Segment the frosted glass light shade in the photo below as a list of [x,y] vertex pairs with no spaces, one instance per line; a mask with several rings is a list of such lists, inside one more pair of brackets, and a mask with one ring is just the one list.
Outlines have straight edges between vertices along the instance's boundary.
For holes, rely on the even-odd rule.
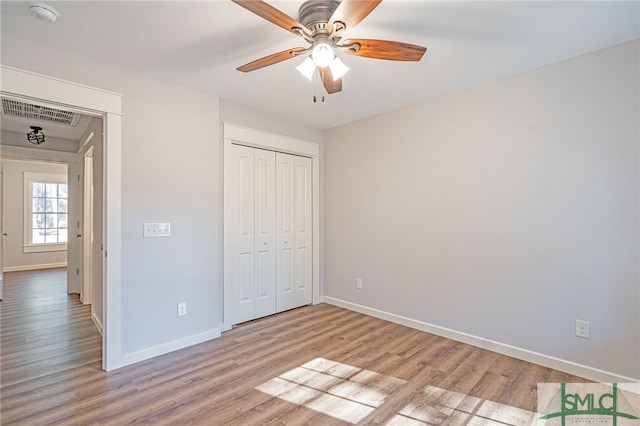
[[349,71],[349,67],[344,64],[338,57],[337,57],[336,56],[329,66],[330,69],[333,77],[334,81],[339,79],[340,78]]
[[332,48],[329,44],[325,43],[318,43],[314,48],[311,55],[314,62],[318,67],[326,67],[330,65],[334,58],[334,53]]
[[296,68],[301,74],[307,78],[307,79],[312,80],[313,76],[316,66],[313,60],[309,57],[307,57],[301,64],[296,67]]

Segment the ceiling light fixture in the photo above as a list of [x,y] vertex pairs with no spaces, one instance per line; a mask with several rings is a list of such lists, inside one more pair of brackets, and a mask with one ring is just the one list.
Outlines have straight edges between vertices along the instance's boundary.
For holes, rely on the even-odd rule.
[[50,23],[54,23],[60,16],[59,12],[54,8],[44,3],[40,2],[33,2],[28,4],[29,10],[32,15],[37,18],[44,22]]
[[312,81],[316,68],[324,68],[329,67],[334,81],[339,79],[349,71],[349,67],[346,65],[336,56],[332,46],[324,41],[316,42],[309,57],[308,55],[303,62],[295,68],[308,79]]
[[311,56],[316,66],[323,68],[329,66],[333,60],[335,56],[332,48],[329,44],[322,42],[315,44]]
[[296,67],[299,72],[308,79],[312,80],[317,66],[318,67],[323,68],[328,66],[331,71],[332,76],[334,81],[339,79],[343,76],[348,72],[350,68],[341,61],[337,56],[333,57],[331,61],[327,65],[323,66],[318,65],[311,56],[307,56],[301,64]]
[[33,130],[31,132],[27,133],[27,140],[31,143],[35,145],[39,145],[45,142],[45,137],[44,133],[41,132],[43,128],[36,126],[31,126],[29,127]]

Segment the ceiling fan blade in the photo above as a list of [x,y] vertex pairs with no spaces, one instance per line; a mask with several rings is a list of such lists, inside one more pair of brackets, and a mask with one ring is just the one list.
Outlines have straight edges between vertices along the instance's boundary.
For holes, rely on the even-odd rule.
[[327,66],[323,68],[319,68],[321,78],[324,86],[328,94],[331,94],[339,92],[342,90],[342,80],[341,78],[334,81],[331,71]]
[[334,22],[339,21],[345,24],[347,30],[351,29],[359,23],[372,11],[380,4],[382,0],[342,0],[330,19],[327,30],[332,31]]
[[292,32],[293,28],[299,28],[306,33],[309,34],[308,29],[294,19],[278,9],[261,0],[232,0],[232,1],[268,21],[288,31]]
[[402,61],[420,61],[426,51],[426,47],[401,42],[393,41],[369,39],[348,39],[341,44],[348,45],[357,43],[361,46],[357,52],[347,49],[343,50],[345,53],[357,56],[379,59]]
[[242,66],[237,68],[238,71],[247,72],[253,71],[271,65],[293,58],[294,56],[293,52],[300,52],[306,49],[299,47],[297,48],[290,49],[266,56],[262,58],[253,61]]

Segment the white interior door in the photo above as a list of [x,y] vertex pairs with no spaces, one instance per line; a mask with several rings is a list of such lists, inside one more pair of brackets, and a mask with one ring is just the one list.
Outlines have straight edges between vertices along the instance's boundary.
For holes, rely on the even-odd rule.
[[295,156],[278,153],[276,157],[276,245],[276,276],[277,310],[282,311],[294,308],[295,304],[294,282],[295,278],[295,234],[294,230],[295,208],[295,187],[294,183],[295,169]]
[[312,202],[311,159],[303,157],[281,153],[276,154],[276,227],[277,241],[276,270],[277,310],[282,311],[310,304],[312,300]]
[[82,231],[79,212],[81,208],[80,185],[80,168],[78,163],[69,163],[67,169],[68,198],[67,235],[67,292],[80,294],[82,287],[81,259],[82,253]]
[[309,158],[232,144],[225,146],[224,199],[224,322],[231,325],[312,303],[312,261],[312,162]]
[[254,160],[255,174],[254,193],[255,201],[254,208],[255,238],[254,242],[255,262],[255,306],[254,319],[276,313],[275,264],[275,152],[269,151],[254,149]]
[[275,210],[275,153],[236,145],[232,145],[225,152],[225,178],[224,183],[225,219],[225,299],[225,321],[235,324],[275,313],[275,224],[274,220]]
[[94,148],[90,147],[83,157],[83,165],[82,172],[84,176],[82,180],[82,212],[81,216],[82,234],[82,260],[81,264],[82,280],[82,300],[83,304],[93,304],[94,276],[93,260],[94,244],[94,218],[93,211],[94,207],[93,160],[93,152]]
[[255,218],[254,211],[255,198],[254,193],[254,149],[234,145],[229,149],[225,151],[225,159],[224,202],[229,207],[225,211],[225,246],[225,313],[228,317],[231,324],[235,324],[252,319],[254,314],[254,293],[253,289],[254,275]]
[[312,163],[311,158],[295,156],[294,193],[294,237],[295,265],[294,308],[312,303],[312,185]]

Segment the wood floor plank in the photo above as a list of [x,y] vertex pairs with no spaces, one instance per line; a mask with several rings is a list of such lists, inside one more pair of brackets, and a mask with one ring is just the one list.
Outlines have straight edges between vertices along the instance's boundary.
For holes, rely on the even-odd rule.
[[76,296],[66,295],[66,278],[64,269],[5,273],[5,298],[0,304],[0,422],[4,425],[124,425],[142,423],[166,425],[246,425],[281,424],[307,425],[380,424],[521,424],[535,407],[537,382],[584,382],[584,379],[326,304],[301,308],[242,324],[223,334],[220,338],[107,373],[101,370],[101,338],[91,321],[90,307],[82,305]]

